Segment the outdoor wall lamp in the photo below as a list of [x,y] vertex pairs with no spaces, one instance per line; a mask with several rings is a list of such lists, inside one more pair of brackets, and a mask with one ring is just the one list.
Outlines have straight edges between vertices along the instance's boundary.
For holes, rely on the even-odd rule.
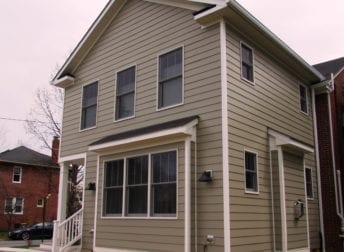
[[91,182],[87,184],[89,185],[86,187],[86,190],[95,191],[96,189],[96,183],[95,182]]
[[203,172],[201,176],[198,180],[198,181],[203,182],[211,182],[212,180],[212,170],[207,170]]

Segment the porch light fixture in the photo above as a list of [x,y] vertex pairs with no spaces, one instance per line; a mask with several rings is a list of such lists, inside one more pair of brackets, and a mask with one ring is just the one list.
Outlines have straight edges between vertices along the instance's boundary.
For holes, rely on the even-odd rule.
[[212,170],[207,170],[203,172],[201,176],[198,180],[198,181],[203,182],[211,182],[212,180]]
[[95,191],[96,189],[96,183],[95,182],[91,182],[87,184],[89,185],[86,187],[86,190]]

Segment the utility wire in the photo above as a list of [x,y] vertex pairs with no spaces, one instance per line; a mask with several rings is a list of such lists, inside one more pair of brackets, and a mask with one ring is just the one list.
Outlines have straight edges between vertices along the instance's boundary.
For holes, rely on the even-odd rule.
[[[51,124],[48,122],[46,122],[34,120],[30,120],[22,119],[14,118],[0,117],[0,120],[16,121],[21,122],[29,122],[36,123],[47,124]],[[55,124],[59,124],[61,123],[57,123]]]

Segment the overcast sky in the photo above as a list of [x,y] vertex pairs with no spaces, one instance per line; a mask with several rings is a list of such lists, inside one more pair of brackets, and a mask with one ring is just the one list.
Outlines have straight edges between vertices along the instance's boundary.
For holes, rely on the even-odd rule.
[[[0,49],[0,118],[26,119],[30,110],[34,105],[34,93],[37,88],[49,86],[52,75],[56,70],[56,66],[61,66],[107,2],[107,0],[0,0],[0,32],[1,36]],[[265,0],[237,0],[249,11],[309,63],[313,64],[344,56],[344,16],[344,0],[293,0],[287,1]],[[43,151],[33,137],[27,134],[23,122],[0,119],[0,151],[23,145],[33,148],[39,151]]]

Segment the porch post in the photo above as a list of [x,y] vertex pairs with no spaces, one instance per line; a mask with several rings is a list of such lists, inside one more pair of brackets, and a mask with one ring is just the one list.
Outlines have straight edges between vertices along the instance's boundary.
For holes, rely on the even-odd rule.
[[184,252],[191,252],[191,137],[187,137],[185,141],[185,163],[184,167],[185,177],[185,184],[184,188],[185,192],[185,203],[184,209],[185,207],[184,214],[185,227],[184,240]]
[[60,172],[59,185],[58,204],[57,220],[60,221],[65,220],[66,218],[66,209],[67,201],[68,173],[68,166],[64,163],[60,163]]
[[279,174],[280,194],[280,199],[281,217],[282,237],[282,251],[285,252],[287,251],[287,227],[286,208],[285,188],[284,165],[283,158],[283,151],[281,146],[277,146],[278,156]]

